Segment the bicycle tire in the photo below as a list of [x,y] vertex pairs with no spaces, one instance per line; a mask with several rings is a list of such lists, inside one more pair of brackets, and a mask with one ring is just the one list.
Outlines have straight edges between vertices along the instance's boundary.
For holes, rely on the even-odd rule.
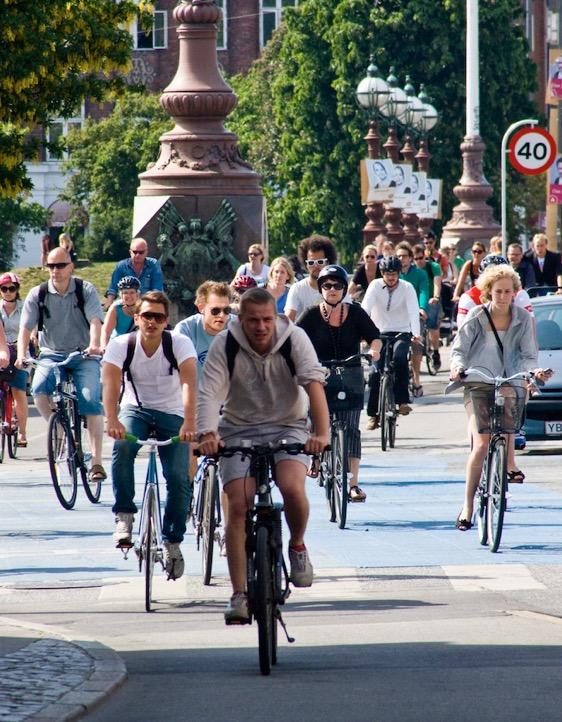
[[484,546],[487,545],[488,539],[488,535],[487,518],[488,514],[487,503],[487,458],[484,463],[481,478],[477,490],[475,498],[476,502],[476,515],[479,539],[480,544]]
[[324,478],[324,484],[329,514],[329,521],[333,523],[336,521],[336,514],[333,489],[334,485],[333,472],[333,454],[335,433],[333,429],[331,431],[331,446],[330,450],[324,452],[323,458],[326,472]]
[[73,509],[77,495],[77,475],[74,444],[67,418],[59,412],[55,412],[50,417],[48,427],[48,458],[51,477],[57,498],[63,507],[68,510]]
[[152,612],[152,586],[155,561],[156,544],[154,518],[156,511],[156,503],[154,491],[151,487],[147,490],[146,503],[144,513],[146,517],[145,533],[141,545],[142,554],[144,561],[145,591],[145,612]]
[[214,545],[214,538],[216,526],[217,483],[216,468],[212,463],[206,467],[203,479],[203,504],[201,530],[202,546],[202,562],[203,584],[208,586],[211,582]]
[[[4,416],[8,431],[7,434],[7,442],[8,454],[10,458],[15,459],[17,456],[18,446],[19,430],[15,413],[14,400],[10,389],[10,397],[7,401],[6,406],[6,416]],[[8,414],[8,401],[12,411]]]
[[5,392],[0,393],[0,418],[1,422],[0,435],[0,463],[3,463],[4,458],[5,454],[7,430],[6,429],[6,399]]
[[385,375],[382,381],[380,389],[379,408],[380,408],[379,421],[381,433],[381,451],[387,451],[388,433],[387,402],[386,398],[388,393],[388,376]]
[[277,622],[274,597],[271,548],[269,541],[269,532],[265,526],[260,526],[257,531],[256,540],[255,565],[256,576],[255,595],[255,605],[254,614],[258,628],[259,657],[260,671],[262,675],[269,675],[271,671],[274,638],[273,627]]
[[387,400],[387,409],[386,413],[388,445],[391,449],[395,447],[396,435],[396,424],[397,420],[396,415],[396,406],[394,398],[394,390],[389,380],[386,396]]
[[488,543],[490,551],[494,553],[498,551],[501,540],[506,502],[507,482],[507,464],[505,440],[500,438],[493,447],[490,458],[490,463],[488,469],[488,484],[487,515]]
[[74,422],[74,431],[76,443],[78,451],[79,466],[82,484],[87,497],[91,503],[99,503],[102,490],[103,479],[90,480],[88,475],[92,456],[90,449],[89,437],[86,426],[82,427],[82,418],[77,412],[76,406],[73,414]]
[[347,477],[348,471],[347,450],[345,441],[345,433],[343,428],[339,428],[334,436],[335,445],[332,450],[333,472],[333,490],[334,508],[337,522],[340,529],[344,529],[346,522],[348,495],[348,479]]

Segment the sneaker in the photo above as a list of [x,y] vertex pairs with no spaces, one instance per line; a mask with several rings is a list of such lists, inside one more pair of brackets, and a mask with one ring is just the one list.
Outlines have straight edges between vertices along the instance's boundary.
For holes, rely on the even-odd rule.
[[313,579],[313,568],[308,556],[307,550],[304,546],[302,550],[297,550],[289,547],[290,575],[290,580],[295,587],[311,587]]
[[117,546],[126,545],[130,545],[132,542],[132,533],[134,517],[133,513],[117,512],[115,518],[116,527],[113,536],[115,542]]
[[366,429],[369,430],[376,430],[379,426],[379,419],[378,415],[374,415],[376,416],[372,416],[368,417],[368,420],[366,425]]
[[224,613],[225,624],[228,625],[245,624],[250,622],[250,617],[249,613],[247,595],[242,592],[236,592],[231,597]]
[[401,415],[408,415],[412,410],[412,409],[408,404],[404,403],[399,405],[398,412]]
[[441,368],[441,361],[440,354],[438,350],[434,350],[432,353],[432,358],[435,369],[438,370]]
[[163,545],[164,559],[164,567],[169,580],[175,580],[179,578],[183,575],[185,566],[184,560],[180,548],[180,544],[164,541]]

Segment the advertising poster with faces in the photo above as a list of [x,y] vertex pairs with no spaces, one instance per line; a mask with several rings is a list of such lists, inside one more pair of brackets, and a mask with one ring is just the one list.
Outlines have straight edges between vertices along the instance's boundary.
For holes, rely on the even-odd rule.
[[404,209],[406,211],[420,215],[427,215],[428,206],[426,198],[426,189],[427,173],[419,171],[417,172],[412,172],[411,181],[411,189],[410,198]]
[[413,169],[411,164],[394,164],[393,179],[391,182],[391,187],[394,187],[394,194],[393,207],[405,208],[410,199],[412,183],[412,175]]
[[549,204],[562,204],[562,156],[558,156],[548,171],[549,184],[548,201]]
[[428,206],[428,211],[425,217],[437,219],[442,217],[442,179],[436,179],[428,178],[426,181],[426,194]]
[[389,187],[393,177],[393,166],[392,161],[385,159],[365,159],[361,164],[362,198],[362,203],[377,202],[389,203],[393,200],[394,192],[394,188]]

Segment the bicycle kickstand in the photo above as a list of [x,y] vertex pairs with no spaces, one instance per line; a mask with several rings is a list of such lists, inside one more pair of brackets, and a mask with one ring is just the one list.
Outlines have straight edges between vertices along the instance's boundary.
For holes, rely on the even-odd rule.
[[290,643],[294,643],[295,642],[295,638],[291,637],[288,633],[288,631],[285,623],[282,617],[281,611],[278,607],[276,610],[276,617],[282,627],[285,634],[288,642]]
[[121,550],[124,559],[127,560],[128,558],[129,551],[133,548],[133,544],[119,544],[118,543],[117,548]]

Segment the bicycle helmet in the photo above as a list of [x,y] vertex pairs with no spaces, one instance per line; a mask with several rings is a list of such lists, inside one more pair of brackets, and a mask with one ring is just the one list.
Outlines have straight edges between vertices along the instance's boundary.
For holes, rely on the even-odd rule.
[[249,289],[257,287],[257,283],[253,277],[249,275],[240,275],[235,278],[232,284],[233,289],[240,294]]
[[401,261],[398,257],[394,256],[390,256],[388,257],[384,257],[380,260],[379,264],[379,268],[381,273],[401,273],[402,269]]
[[482,273],[491,265],[503,265],[508,264],[507,259],[501,255],[493,254],[488,254],[480,263],[479,268],[479,272]]
[[138,278],[134,276],[126,276],[118,281],[117,286],[119,290],[124,290],[128,289],[139,290],[140,288],[140,282]]
[[21,283],[20,279],[18,275],[12,272],[6,272],[0,276],[0,285],[4,285],[7,283],[11,283],[15,284],[19,286]]
[[348,285],[348,275],[344,268],[336,264],[332,264],[323,269],[318,276],[317,282],[319,291],[321,291],[322,286],[326,280],[330,279],[340,281],[344,286],[344,296],[347,291]]

